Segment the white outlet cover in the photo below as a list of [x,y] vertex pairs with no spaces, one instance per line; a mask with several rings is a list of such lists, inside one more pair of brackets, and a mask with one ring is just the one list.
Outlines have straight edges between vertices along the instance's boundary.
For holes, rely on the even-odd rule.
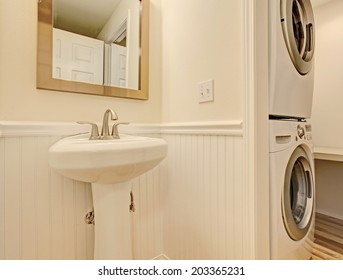
[[214,80],[207,80],[209,81],[204,81],[199,83],[198,86],[198,102],[201,103],[210,102],[214,101]]

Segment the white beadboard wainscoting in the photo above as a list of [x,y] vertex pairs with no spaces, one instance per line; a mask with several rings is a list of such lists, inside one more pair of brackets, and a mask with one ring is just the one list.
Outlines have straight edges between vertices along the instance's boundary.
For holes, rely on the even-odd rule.
[[[63,136],[63,127],[59,125],[50,125],[38,124],[7,123],[1,124],[0,137],[0,259],[87,259],[92,258],[93,250],[93,229],[83,223],[83,218],[86,212],[92,210],[92,199],[90,187],[85,183],[77,182],[63,177],[50,170],[48,163],[48,149],[52,144]],[[66,127],[67,134],[72,133],[72,127]]]
[[168,143],[168,159],[163,163],[165,175],[163,179],[162,201],[163,217],[163,234],[164,254],[171,259],[240,259],[249,258],[245,253],[244,227],[247,220],[244,216],[245,200],[242,185],[243,143],[242,125],[240,121],[231,123],[201,124],[196,126],[186,125],[175,126],[171,125],[162,127],[162,136]]
[[[87,212],[92,210],[92,196],[90,184],[74,181],[63,177],[49,168],[48,161],[48,150],[51,145],[64,136],[88,131],[88,127],[70,123],[48,123],[0,122],[0,259],[93,259],[94,229],[92,225],[86,225],[83,218]],[[134,180],[132,184],[136,207],[137,211],[132,216],[134,243],[134,258],[139,259],[151,259],[161,254],[162,250],[161,212],[159,208],[160,198],[160,167],[157,167],[146,174]],[[154,136],[159,136],[159,126],[130,126],[127,131],[133,130],[136,134]]]
[[[244,217],[247,200],[242,186],[243,166],[243,143],[242,122],[236,122],[165,125],[130,125],[120,127],[122,133],[138,134],[153,137],[163,137],[168,143],[168,156],[159,166],[132,181],[136,212],[132,214],[134,259],[168,258],[173,259],[241,259],[248,258],[245,239],[248,220]],[[93,259],[94,226],[84,224],[84,215],[92,209],[92,197],[90,184],[79,182],[64,178],[49,168],[48,161],[48,149],[57,140],[67,135],[88,131],[90,128],[70,123],[44,123],[0,122],[0,259]]]

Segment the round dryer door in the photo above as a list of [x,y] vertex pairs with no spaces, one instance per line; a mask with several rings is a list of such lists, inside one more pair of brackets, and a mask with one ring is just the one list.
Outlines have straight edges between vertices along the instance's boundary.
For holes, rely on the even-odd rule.
[[290,56],[295,67],[300,74],[305,75],[311,70],[313,64],[314,44],[314,16],[310,0],[281,0],[281,21],[284,38]]
[[310,162],[306,153],[299,145],[294,151],[288,163],[285,176],[284,188],[282,194],[282,202],[283,222],[289,236],[294,240],[301,240],[307,233],[309,231],[313,214],[314,204],[314,190],[313,173]]

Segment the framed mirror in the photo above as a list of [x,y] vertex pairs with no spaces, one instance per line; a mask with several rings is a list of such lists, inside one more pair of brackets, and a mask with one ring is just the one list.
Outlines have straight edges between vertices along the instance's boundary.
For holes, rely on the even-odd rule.
[[[89,32],[94,35],[82,34],[76,34],[71,23],[63,18],[63,11],[72,9],[60,6],[65,2],[69,5],[73,3],[77,7],[78,0],[39,0],[38,5],[37,61],[37,88],[51,90],[86,94],[148,100],[149,77],[149,0],[129,0],[137,3],[139,11],[137,20],[133,17],[137,14],[130,8],[123,13],[128,15],[119,20],[115,19],[115,12],[111,12],[111,16],[101,28],[84,27],[82,33]],[[99,44],[103,52],[99,55],[91,55],[91,60],[101,61],[102,65],[97,68],[100,72],[100,76],[95,79],[92,71],[80,71],[76,69],[67,69],[71,63],[68,59],[64,64],[60,62],[61,53],[73,53],[69,56],[78,57],[85,62],[92,48],[74,49],[75,44],[85,46],[84,40],[79,43],[66,43],[70,37],[82,40],[91,35],[91,38],[86,41],[92,40]],[[127,4],[128,0],[108,0],[104,2],[115,2]],[[120,49],[124,49],[125,59],[122,54],[117,55],[118,44]],[[120,61],[121,63],[118,71],[114,70],[117,66],[116,61]],[[118,80],[113,72],[117,72],[121,75]],[[81,9],[85,6],[83,0]],[[81,20],[86,21],[84,15]],[[115,61],[112,57],[119,57]],[[76,19],[75,12],[72,17]],[[100,1],[92,1],[98,4]],[[136,21],[137,25],[133,25]]]

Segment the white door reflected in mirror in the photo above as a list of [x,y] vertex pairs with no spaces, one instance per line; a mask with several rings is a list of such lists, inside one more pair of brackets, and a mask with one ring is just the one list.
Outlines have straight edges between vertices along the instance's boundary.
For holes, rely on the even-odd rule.
[[58,79],[103,85],[103,62],[104,58],[103,54],[104,42],[100,40],[95,39],[69,32],[54,28],[53,31],[54,44],[53,67],[53,78]]
[[113,43],[111,45],[111,51],[110,56],[111,54],[110,62],[111,60],[111,66],[110,70],[111,70],[109,85],[111,86],[120,87],[127,87],[127,65],[126,67],[127,59],[127,50],[125,46],[121,46]]
[[[140,1],[134,0],[103,0],[95,2],[91,0],[82,0],[79,4],[77,0],[54,0],[53,57],[53,78],[72,81],[139,90],[140,62]],[[97,19],[97,15],[102,15],[101,18]]]

